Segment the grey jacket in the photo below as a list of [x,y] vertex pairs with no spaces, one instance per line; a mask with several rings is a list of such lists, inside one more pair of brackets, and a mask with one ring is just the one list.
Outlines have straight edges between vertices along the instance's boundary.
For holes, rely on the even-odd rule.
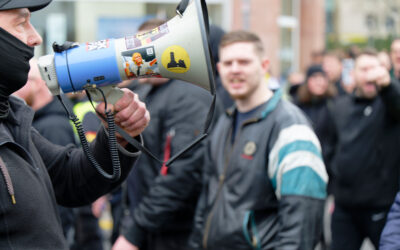
[[[10,115],[4,120],[0,121],[0,228],[0,249],[22,249],[59,250],[68,249],[62,230],[57,210],[56,203],[65,206],[78,206],[91,203],[100,196],[110,191],[121,183],[126,177],[139,153],[130,153],[124,149],[120,148],[120,159],[122,166],[122,175],[119,183],[111,183],[98,174],[88,161],[82,150],[72,146],[66,147],[58,146],[49,142],[30,126],[34,112],[22,102],[14,97],[10,97]],[[105,170],[111,171],[106,132],[102,129],[98,134],[95,142],[91,144],[91,149],[97,161],[102,165]],[[16,198],[14,203],[12,197]]]
[[245,121],[238,130],[235,140],[231,144],[232,127],[235,110],[221,117],[214,130],[207,149],[207,156],[203,179],[203,189],[196,212],[195,228],[190,241],[191,247],[195,249],[213,249],[217,250],[232,249],[313,249],[321,234],[321,218],[326,191],[327,175],[322,159],[319,141],[301,111],[290,103],[281,100],[281,93],[279,90],[264,106],[263,110],[252,119]]

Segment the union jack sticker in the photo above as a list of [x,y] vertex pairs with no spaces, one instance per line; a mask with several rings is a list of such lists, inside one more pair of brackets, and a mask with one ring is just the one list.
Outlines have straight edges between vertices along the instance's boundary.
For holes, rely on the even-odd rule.
[[102,40],[94,42],[90,42],[86,43],[86,50],[89,51],[103,49],[105,49],[109,47],[109,41],[108,39],[106,40]]

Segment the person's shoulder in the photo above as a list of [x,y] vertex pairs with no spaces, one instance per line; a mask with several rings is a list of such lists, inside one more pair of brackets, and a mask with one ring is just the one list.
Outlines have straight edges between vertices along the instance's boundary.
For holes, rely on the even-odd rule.
[[275,121],[283,126],[288,126],[294,124],[302,124],[307,125],[309,124],[305,114],[304,113],[299,107],[289,101],[285,100],[281,100],[276,109],[276,117]]
[[272,135],[271,143],[277,147],[275,148],[280,148],[288,143],[296,141],[310,141],[318,147],[320,145],[316,135],[311,125],[310,121],[301,109],[300,109],[295,105],[287,101],[282,100],[279,104],[275,113],[273,130],[271,135]]

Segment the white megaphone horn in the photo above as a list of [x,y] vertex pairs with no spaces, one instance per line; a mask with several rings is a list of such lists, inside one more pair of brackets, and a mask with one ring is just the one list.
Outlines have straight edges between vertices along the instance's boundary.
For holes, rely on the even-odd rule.
[[53,45],[56,54],[40,57],[38,63],[41,74],[52,94],[56,95],[84,90],[88,90],[96,101],[103,98],[96,89],[100,88],[107,92],[108,102],[114,103],[123,95],[115,85],[127,79],[150,77],[163,77],[171,79],[179,79],[194,84],[210,91],[213,96],[215,94],[214,75],[214,66],[208,42],[208,17],[206,5],[204,0],[182,0],[177,8],[177,15],[164,24],[147,32],[116,39],[107,39],[95,42],[89,42],[82,44],[67,43],[62,46]]

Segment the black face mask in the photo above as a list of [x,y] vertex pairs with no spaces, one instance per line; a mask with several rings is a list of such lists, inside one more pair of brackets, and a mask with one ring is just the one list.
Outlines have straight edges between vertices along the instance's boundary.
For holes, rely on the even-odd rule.
[[7,97],[17,90],[21,88],[26,84],[30,67],[29,61],[33,56],[34,48],[27,45],[0,27],[0,93],[1,97]]
[[33,56],[34,48],[27,45],[0,27],[0,119],[6,117],[8,114],[9,107],[8,98],[11,94],[21,88],[26,84],[30,67],[29,61]]

